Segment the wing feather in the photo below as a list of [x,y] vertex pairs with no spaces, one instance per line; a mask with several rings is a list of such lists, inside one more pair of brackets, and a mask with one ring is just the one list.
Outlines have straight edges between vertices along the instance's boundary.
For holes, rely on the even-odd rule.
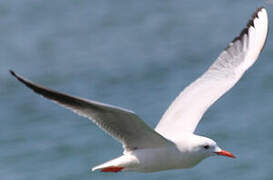
[[163,146],[170,142],[160,135],[151,128],[144,122],[133,112],[128,110],[113,106],[81,98],[76,97],[62,93],[49,89],[25,79],[11,71],[10,71],[12,75],[29,88],[44,97],[54,101],[54,102],[63,106],[82,116],[89,118],[101,128],[114,137],[123,144],[124,149],[128,151],[136,149],[149,148],[153,148]]
[[156,127],[155,130],[165,137],[172,137],[176,136],[183,131],[193,133],[203,115],[210,106],[225,93],[237,83],[244,73],[257,59],[264,46],[266,40],[268,28],[268,20],[265,8],[258,8],[238,37],[236,37],[220,55],[204,74],[184,89],[167,110]]

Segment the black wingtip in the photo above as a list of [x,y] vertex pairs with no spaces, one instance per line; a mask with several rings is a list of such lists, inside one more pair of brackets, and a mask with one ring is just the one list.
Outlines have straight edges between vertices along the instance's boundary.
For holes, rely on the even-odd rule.
[[25,84],[26,84],[26,81],[28,81],[24,79],[18,75],[12,70],[9,70],[9,71],[11,74],[13,76],[19,81]]
[[13,76],[18,80],[22,82],[23,81],[22,78],[17,75],[13,70],[9,70],[9,71],[11,74]]
[[266,9],[263,7],[259,7],[261,8],[257,8],[257,9],[253,14],[251,18],[247,24],[246,27],[249,28],[250,26],[254,27],[254,19],[258,18],[258,14],[262,9]]
[[266,9],[264,7],[261,7],[257,8],[257,9],[253,14],[251,18],[248,22],[245,29],[241,32],[240,37],[243,33],[244,35],[244,30],[249,28],[251,26],[255,27],[254,26],[254,19],[258,18],[258,14],[261,10],[262,12],[262,9]]
[[256,9],[258,10],[256,10],[257,12],[263,10],[261,9],[265,9],[265,7],[263,6],[260,7]]
[[16,75],[13,70],[9,70],[9,71],[11,74],[12,75],[16,77]]
[[[232,40],[232,44],[233,43],[238,40],[242,40],[242,39],[245,34],[248,35],[249,28],[252,26],[253,28],[254,26],[254,21],[257,17],[258,19],[258,13],[264,9],[266,8],[262,6],[258,8],[257,9],[253,14],[243,30],[241,31],[239,35]],[[230,47],[228,46],[226,49],[227,49]]]

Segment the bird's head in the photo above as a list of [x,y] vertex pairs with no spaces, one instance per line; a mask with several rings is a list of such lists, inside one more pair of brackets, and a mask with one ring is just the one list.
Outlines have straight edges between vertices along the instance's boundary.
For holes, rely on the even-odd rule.
[[188,168],[194,166],[203,160],[208,157],[217,155],[222,156],[230,157],[231,158],[235,158],[235,156],[229,152],[220,148],[215,141],[209,138],[189,133],[190,134],[186,133],[181,136],[180,135],[180,139],[172,140],[176,143],[176,148],[181,152],[182,156],[181,156],[183,163],[184,167]]
[[194,146],[194,151],[205,157],[207,157],[217,155],[224,156],[232,158],[235,158],[235,156],[231,153],[227,151],[220,148],[215,141],[211,139],[206,137],[198,136],[197,140]]

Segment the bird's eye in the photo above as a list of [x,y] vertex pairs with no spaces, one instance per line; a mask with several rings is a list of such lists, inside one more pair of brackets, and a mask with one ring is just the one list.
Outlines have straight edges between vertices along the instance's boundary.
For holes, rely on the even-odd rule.
[[203,145],[203,148],[208,149],[211,147],[209,145],[205,145],[204,147]]

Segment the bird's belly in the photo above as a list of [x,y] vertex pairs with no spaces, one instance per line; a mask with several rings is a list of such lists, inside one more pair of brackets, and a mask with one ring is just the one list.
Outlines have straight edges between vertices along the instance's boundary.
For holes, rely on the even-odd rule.
[[199,162],[192,164],[192,162],[187,160],[185,157],[181,156],[181,152],[179,152],[176,148],[172,147],[165,147],[163,148],[149,149],[137,150],[133,152],[131,152],[131,155],[135,156],[139,164],[135,167],[126,169],[129,171],[150,172],[160,171],[165,170],[172,169],[176,169],[189,168],[193,166]]

